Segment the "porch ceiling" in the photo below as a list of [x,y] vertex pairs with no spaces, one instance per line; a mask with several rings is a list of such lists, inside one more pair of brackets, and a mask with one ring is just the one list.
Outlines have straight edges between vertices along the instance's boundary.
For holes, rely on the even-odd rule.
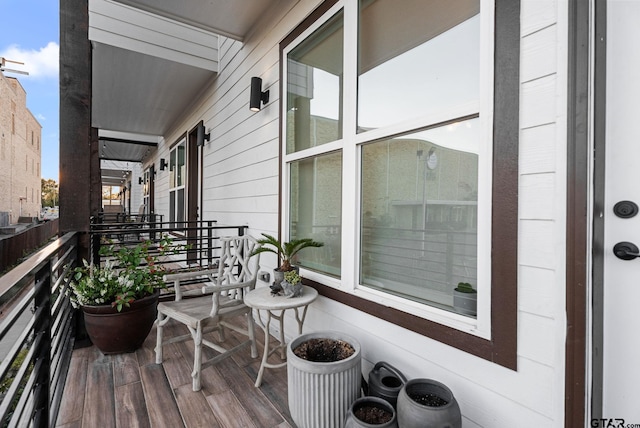
[[125,179],[127,176],[127,171],[110,169],[101,169],[102,183],[103,186],[121,186],[126,181]]
[[[215,78],[218,68],[218,36],[222,35],[242,41],[262,15],[277,2],[270,0],[193,0],[182,2],[170,0],[89,0],[89,35],[92,45],[92,126],[101,131],[115,131],[154,137],[157,143],[189,108],[202,90]],[[123,142],[108,141],[100,138],[100,158],[142,162],[155,148],[135,141]]]
[[265,12],[268,7],[273,5],[274,0],[205,0],[178,1],[172,0],[115,0],[118,2],[124,4],[161,16],[197,27],[211,32],[242,41],[260,16]]
[[[94,42],[93,47],[93,83],[92,106],[92,126],[101,130],[108,130],[162,136],[185,110],[198,93],[215,74],[208,70],[129,50]],[[123,160],[141,160],[139,159],[119,159]]]

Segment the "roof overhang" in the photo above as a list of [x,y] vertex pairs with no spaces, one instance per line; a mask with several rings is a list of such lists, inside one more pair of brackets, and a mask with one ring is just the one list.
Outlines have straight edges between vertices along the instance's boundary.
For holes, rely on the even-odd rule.
[[[270,0],[194,0],[179,2],[172,0],[89,0],[89,36],[92,46],[92,99],[91,104],[92,126],[100,132],[100,158],[134,161],[144,161],[163,136],[175,125],[218,73],[218,36],[222,35],[242,41],[256,22],[274,2]],[[126,133],[135,137],[105,137],[107,132]]]

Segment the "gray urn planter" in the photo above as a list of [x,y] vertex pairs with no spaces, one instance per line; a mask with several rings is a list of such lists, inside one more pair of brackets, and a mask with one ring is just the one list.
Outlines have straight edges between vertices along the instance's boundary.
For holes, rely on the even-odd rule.
[[[398,397],[397,406],[398,424],[400,428],[421,428],[425,427],[436,428],[461,428],[462,420],[460,409],[458,404],[451,390],[443,384],[437,381],[429,379],[412,379],[407,382],[402,389]],[[447,402],[443,405],[435,405],[419,403],[413,398],[426,396],[436,397]]]
[[[361,380],[361,350],[360,345],[354,338],[339,332],[327,331],[302,334],[287,345],[288,401],[291,416],[298,428],[343,428],[346,414],[353,402],[360,396]],[[299,345],[307,340],[321,338],[346,341],[356,350],[350,357],[339,361],[331,362],[314,362],[300,358],[294,354],[293,350]]]
[[469,293],[461,292],[454,290],[453,293],[453,302],[454,310],[458,313],[471,316],[477,316],[477,292]]

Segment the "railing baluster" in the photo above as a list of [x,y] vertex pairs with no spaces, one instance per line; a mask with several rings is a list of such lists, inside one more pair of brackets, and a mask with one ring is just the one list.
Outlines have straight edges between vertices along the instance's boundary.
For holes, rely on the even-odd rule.
[[34,303],[34,309],[37,317],[35,322],[34,331],[35,336],[42,338],[35,352],[36,363],[35,366],[39,370],[35,373],[34,408],[35,412],[34,417],[34,425],[38,427],[45,427],[48,425],[49,407],[49,402],[51,355],[50,356],[51,340],[51,321],[50,317],[51,311],[51,258],[48,263],[36,273]]
[[208,266],[212,266],[213,262],[213,236],[212,221],[207,221],[207,264]]

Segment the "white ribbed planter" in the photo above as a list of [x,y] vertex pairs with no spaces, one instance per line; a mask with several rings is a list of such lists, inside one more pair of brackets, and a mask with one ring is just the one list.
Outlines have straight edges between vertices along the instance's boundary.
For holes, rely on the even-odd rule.
[[[354,338],[339,332],[325,332],[306,333],[291,341],[287,347],[288,399],[291,416],[298,428],[340,428],[344,426],[345,417],[352,403],[360,396],[361,380],[361,350],[360,345]],[[355,350],[354,354],[348,358],[343,360],[329,363],[307,361],[296,356],[292,350],[308,339],[324,338],[345,341],[352,345]]]

